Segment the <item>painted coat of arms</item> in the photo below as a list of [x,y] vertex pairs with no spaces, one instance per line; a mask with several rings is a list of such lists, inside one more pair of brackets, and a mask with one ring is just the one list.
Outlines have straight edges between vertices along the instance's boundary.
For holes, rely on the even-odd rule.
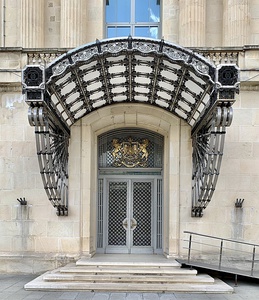
[[149,153],[148,152],[147,147],[149,143],[148,139],[143,139],[142,142],[133,141],[133,139],[129,137],[128,141],[126,141],[119,143],[119,139],[113,139],[112,141],[113,149],[112,153],[114,161],[113,164],[114,166],[119,167],[124,166],[129,168],[138,167],[146,167]]

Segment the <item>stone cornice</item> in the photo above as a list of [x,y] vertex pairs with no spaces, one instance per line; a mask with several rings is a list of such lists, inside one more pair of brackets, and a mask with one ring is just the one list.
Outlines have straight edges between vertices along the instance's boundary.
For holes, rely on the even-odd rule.
[[21,93],[22,92],[22,88],[21,84],[13,84],[11,85],[0,85],[0,93],[7,92],[17,92]]
[[245,84],[245,85],[241,83],[240,86],[240,91],[259,91],[259,84],[257,85],[252,85],[254,84],[249,85]]

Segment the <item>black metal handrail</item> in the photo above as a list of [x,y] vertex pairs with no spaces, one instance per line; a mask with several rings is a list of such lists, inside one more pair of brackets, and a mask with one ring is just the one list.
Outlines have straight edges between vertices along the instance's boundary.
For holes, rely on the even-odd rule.
[[[192,261],[192,252],[197,250],[193,247],[194,243],[196,246],[197,244],[205,246],[210,246],[218,249],[218,257],[217,270],[221,270],[226,271],[230,270],[231,272],[236,274],[238,273],[242,275],[254,277],[254,271],[256,260],[256,253],[259,253],[259,244],[245,242],[238,240],[224,238],[208,235],[193,232],[189,231],[184,231],[185,234],[189,234],[189,239],[187,240],[188,244],[188,248],[186,247],[184,248],[188,249],[188,256],[187,261],[188,265],[193,265],[191,264],[195,261],[195,257]],[[241,270],[237,272],[236,268],[234,272],[233,263],[232,261],[230,269],[228,266],[223,266],[224,250],[232,250],[232,255],[236,251],[249,254],[249,261],[251,264],[248,272]],[[233,248],[225,247],[226,242],[234,243],[232,244],[237,245],[250,246],[252,247],[251,251],[237,250]],[[207,242],[205,243],[201,241],[195,241],[194,238],[195,236],[212,240],[220,240],[220,245],[211,244]],[[210,265],[212,261],[208,261],[210,262],[205,265]],[[246,262],[247,264],[247,259]]]

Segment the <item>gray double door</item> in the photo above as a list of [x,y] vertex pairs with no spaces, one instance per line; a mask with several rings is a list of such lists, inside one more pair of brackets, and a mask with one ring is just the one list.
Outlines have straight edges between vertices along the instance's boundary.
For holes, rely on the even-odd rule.
[[153,253],[154,249],[153,242],[153,209],[154,187],[154,180],[128,179],[115,179],[113,180],[107,180],[107,214],[106,218],[107,230],[106,253]]

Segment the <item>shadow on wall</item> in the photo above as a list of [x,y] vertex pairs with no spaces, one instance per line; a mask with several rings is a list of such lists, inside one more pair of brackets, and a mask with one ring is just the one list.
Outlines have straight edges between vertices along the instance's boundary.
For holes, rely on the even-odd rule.
[[243,205],[244,199],[236,199],[235,205],[235,209],[233,210],[232,221],[232,238],[236,240],[243,240],[244,236],[243,219]]
[[19,243],[17,246],[20,251],[24,252],[30,250],[28,249],[28,245],[30,238],[30,232],[31,222],[33,222],[34,221],[30,219],[30,213],[32,206],[33,205],[29,205],[25,199],[26,198],[21,198],[16,200],[20,203],[16,205],[15,204],[16,211],[16,215],[15,220],[18,231],[19,229],[19,234],[17,238],[18,241],[19,239]]

